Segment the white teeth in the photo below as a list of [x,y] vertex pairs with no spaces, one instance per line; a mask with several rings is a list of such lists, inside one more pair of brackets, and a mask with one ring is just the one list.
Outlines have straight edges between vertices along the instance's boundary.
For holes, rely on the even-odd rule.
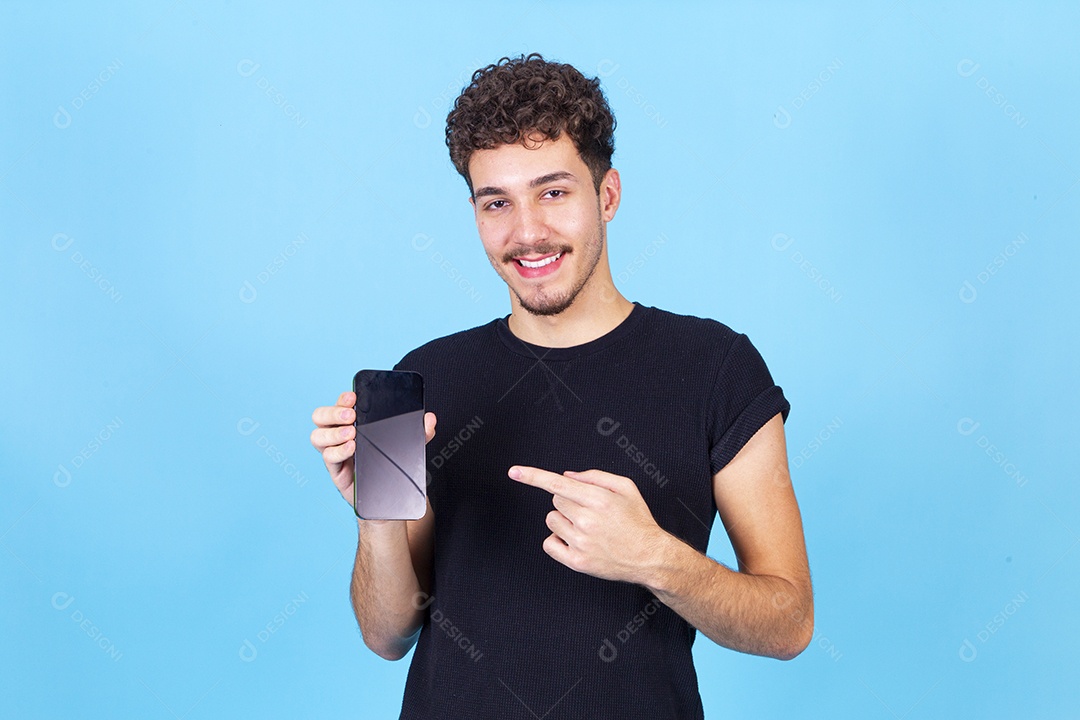
[[518,260],[524,267],[531,268],[540,268],[556,261],[561,257],[562,253],[557,254],[549,257],[542,260],[533,262],[522,259]]

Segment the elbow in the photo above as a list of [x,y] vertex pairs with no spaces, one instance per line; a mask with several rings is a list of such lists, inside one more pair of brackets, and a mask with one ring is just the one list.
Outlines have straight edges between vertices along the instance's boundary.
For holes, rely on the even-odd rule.
[[390,661],[397,661],[402,659],[407,654],[407,650],[402,651],[400,648],[396,648],[384,647],[380,648],[369,646],[376,655],[385,660]]
[[390,643],[378,643],[365,639],[365,645],[373,652],[381,658],[390,661],[396,661],[401,659],[407,654],[407,650],[402,650],[401,648]]
[[407,638],[403,638],[395,635],[381,636],[374,633],[364,633],[361,628],[361,634],[365,644],[368,648],[382,659],[390,661],[397,661],[405,657],[412,648],[416,641],[418,632]]
[[812,627],[807,631],[800,630],[798,633],[793,633],[772,647],[767,654],[772,658],[783,661],[789,661],[799,656],[809,645],[813,636]]
[[812,632],[809,636],[794,638],[792,642],[780,648],[774,656],[777,659],[784,661],[789,661],[799,656],[809,645],[812,638]]
[[812,642],[814,635],[814,622],[812,601],[810,601],[804,613],[797,613],[792,616],[793,624],[783,643],[778,647],[774,657],[780,660],[789,661],[800,655]]

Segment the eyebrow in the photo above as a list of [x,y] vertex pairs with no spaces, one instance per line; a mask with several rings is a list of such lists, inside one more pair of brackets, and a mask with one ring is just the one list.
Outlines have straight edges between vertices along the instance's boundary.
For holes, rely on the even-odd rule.
[[[558,171],[537,177],[530,181],[528,185],[530,189],[539,187],[549,183],[564,180],[577,182],[577,177],[573,174],[567,171]],[[486,186],[475,191],[473,195],[474,199],[492,195],[503,195],[508,194],[506,190],[500,187]]]

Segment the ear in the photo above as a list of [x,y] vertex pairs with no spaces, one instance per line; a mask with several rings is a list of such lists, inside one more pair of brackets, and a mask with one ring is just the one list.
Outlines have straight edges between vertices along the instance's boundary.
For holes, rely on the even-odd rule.
[[599,189],[599,200],[602,217],[605,222],[610,222],[614,217],[621,201],[621,180],[618,171],[614,168],[610,168],[605,174]]

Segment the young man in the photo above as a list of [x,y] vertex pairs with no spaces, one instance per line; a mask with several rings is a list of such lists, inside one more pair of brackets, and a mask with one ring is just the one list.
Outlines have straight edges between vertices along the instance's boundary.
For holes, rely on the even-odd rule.
[[[620,206],[620,176],[610,163],[615,122],[596,80],[534,54],[493,64],[477,72],[447,118],[447,141],[453,162],[468,184],[479,235],[489,260],[510,290],[511,314],[504,318],[429,343],[407,354],[395,368],[419,371],[425,378],[430,479],[428,513],[419,521],[361,521],[351,597],[366,645],[386,659],[401,659],[416,642],[401,718],[701,718],[703,713],[691,651],[696,630],[729,649],[786,659],[799,655],[813,636],[812,592],[800,517],[788,473],[783,423],[790,407],[750,340],[721,323],[631,303],[614,287],[608,263],[606,228]],[[352,498],[355,397],[346,391],[333,407],[317,408],[312,439],[342,495]],[[717,510],[731,539],[740,568],[731,570],[704,555]],[[448,439],[440,445],[435,418]]]

